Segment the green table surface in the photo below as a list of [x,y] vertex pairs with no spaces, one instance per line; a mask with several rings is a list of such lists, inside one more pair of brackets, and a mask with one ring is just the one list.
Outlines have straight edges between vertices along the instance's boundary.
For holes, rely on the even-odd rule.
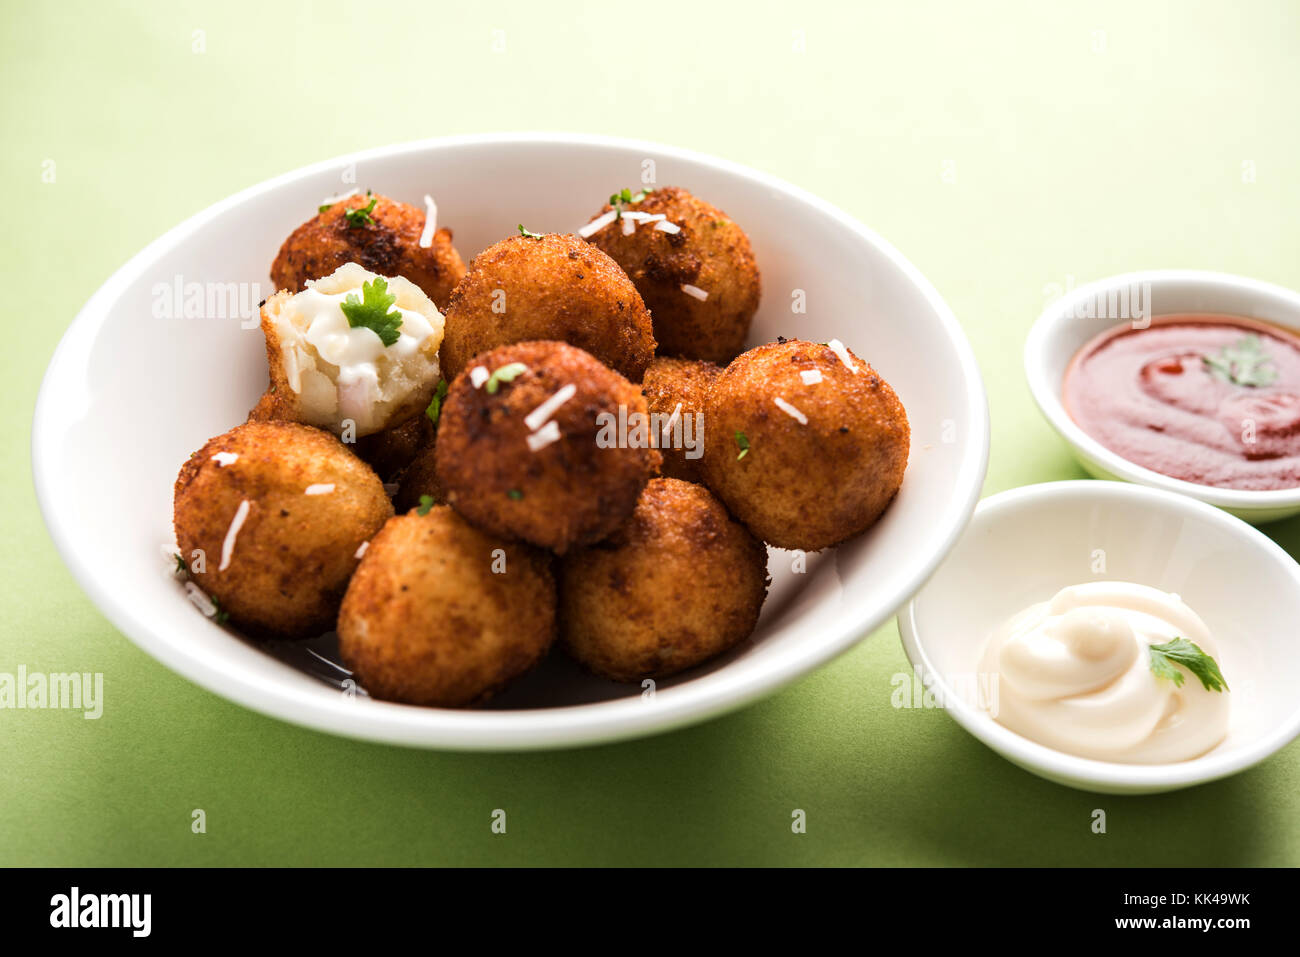
[[[120,264],[167,228],[233,192],[287,170],[345,152],[436,135],[530,129],[593,132],[656,140],[715,154],[780,176],[834,202],[887,237],[928,276],[959,317],[982,365],[992,416],[991,462],[985,492],[1083,474],[1032,404],[1020,367],[1023,336],[1045,304],[1069,285],[1136,268],[1212,268],[1300,287],[1300,57],[1300,7],[1293,3],[925,3],[573,4],[561,11],[541,3],[225,3],[6,3],[0,13],[1,170],[6,188],[0,249],[4,329],[0,488],[5,522],[0,564],[0,669],[104,672],[106,709],[98,722],[71,711],[0,711],[0,863],[82,865],[390,864],[1293,865],[1300,863],[1300,744],[1231,779],[1168,795],[1124,798],[1086,794],[1039,780],[993,754],[940,711],[891,707],[892,676],[908,668],[893,621],[844,656],[765,701],[701,726],[632,743],[562,752],[501,755],[434,753],[343,740],[255,715],[172,674],[111,627],[76,586],[47,537],[30,482],[29,428],[42,371],[75,311]],[[1266,530],[1300,556],[1300,520]],[[507,834],[492,834],[491,813],[507,810]],[[1107,811],[1106,834],[1091,831],[1093,809]],[[792,810],[806,811],[807,833],[792,833]],[[193,809],[205,810],[207,833],[191,832]]]

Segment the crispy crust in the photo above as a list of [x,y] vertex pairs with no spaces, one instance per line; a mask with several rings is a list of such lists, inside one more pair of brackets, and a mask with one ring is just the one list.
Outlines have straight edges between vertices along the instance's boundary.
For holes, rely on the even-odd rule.
[[[642,224],[630,235],[624,235],[618,223],[610,223],[587,240],[611,256],[628,275],[652,314],[659,354],[707,360],[724,365],[742,350],[761,295],[761,279],[748,237],[725,213],[681,188],[669,187],[657,188],[631,209],[652,214],[664,214],[682,230],[673,235]],[[703,302],[682,292],[682,284],[694,285],[710,293]],[[613,208],[606,203],[593,219]]]
[[448,380],[461,374],[474,356],[504,344],[545,339],[562,341],[583,349],[634,382],[639,382],[656,349],[650,316],[638,292],[617,264],[605,254],[574,236],[550,234],[538,239],[516,236],[497,243],[475,257],[464,280],[457,287],[448,306],[440,361]]
[[[615,529],[635,507],[640,492],[662,458],[652,448],[599,447],[600,414],[646,413],[646,404],[638,388],[582,350],[559,342],[522,342],[498,348],[475,358],[470,368],[481,365],[492,371],[519,361],[528,369],[491,395],[486,385],[475,389],[466,370],[453,381],[443,407],[436,446],[436,473],[448,502],[470,521],[497,535],[525,541],[562,553],[571,547],[596,542]],[[533,452],[526,442],[532,431],[524,421],[527,415],[571,383],[577,392],[551,416],[562,438]]]
[[426,706],[463,707],[481,703],[542,660],[556,636],[556,591],[548,554],[525,545],[501,542],[473,528],[446,506],[439,506],[422,516],[414,511],[391,519],[371,542],[342,602],[337,625],[341,657],[373,697]]
[[571,553],[559,563],[561,639],[566,650],[591,671],[621,682],[669,676],[717,656],[749,637],[755,627],[769,584],[766,547],[730,516],[720,502],[704,487],[664,477],[649,482],[632,516],[604,542]]
[[[181,554],[190,565],[193,581],[250,633],[293,638],[317,635],[330,627],[356,562],[355,552],[393,513],[378,477],[329,433],[293,423],[249,422],[210,440],[183,464],[174,487],[174,526]],[[242,501],[249,501],[248,515],[237,533],[229,567],[219,569],[224,541]],[[334,484],[332,493],[306,496],[304,489],[314,484]],[[211,459],[217,451],[238,454],[237,462],[223,466]],[[202,571],[194,558],[195,549],[203,550]]]
[[[754,534],[776,547],[814,551],[843,542],[870,527],[890,503],[901,485],[909,454],[910,430],[905,409],[888,383],[856,355],[857,374],[849,371],[828,346],[797,339],[758,346],[735,359],[713,384],[705,411],[711,438],[705,443],[704,474],[707,484]],[[779,396],[806,415],[809,424],[803,426],[774,403]],[[735,432],[745,434],[751,450],[740,459]],[[799,373],[816,369],[824,380],[808,386]]]
[[278,290],[302,291],[306,281],[325,277],[345,263],[354,262],[382,276],[401,276],[421,287],[440,310],[444,309],[456,285],[465,274],[465,265],[452,243],[452,231],[445,228],[436,229],[431,247],[421,248],[418,243],[425,224],[426,211],[375,193],[378,202],[371,215],[374,223],[353,227],[345,217],[348,210],[367,206],[371,197],[359,194],[337,202],[294,230],[282,245],[271,267],[271,279]]
[[[721,373],[722,369],[711,362],[667,357],[659,357],[654,360],[646,370],[642,388],[650,413],[672,416],[680,402],[682,416],[703,414],[707,397],[713,383]],[[697,483],[703,483],[702,458],[687,458],[685,448],[660,447],[663,463],[660,470],[664,476]],[[704,429],[695,436],[701,442],[708,436],[707,422]]]

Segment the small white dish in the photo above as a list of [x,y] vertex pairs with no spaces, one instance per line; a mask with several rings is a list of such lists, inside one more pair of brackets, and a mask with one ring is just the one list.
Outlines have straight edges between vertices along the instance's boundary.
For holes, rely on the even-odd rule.
[[[1150,316],[1198,313],[1252,318],[1300,331],[1300,293],[1273,284],[1234,275],[1192,270],[1156,270],[1115,275],[1074,289],[1044,309],[1029,332],[1024,349],[1025,370],[1032,396],[1049,423],[1066,441],[1085,470],[1098,478],[1123,480],[1188,495],[1226,510],[1256,525],[1300,514],[1300,488],[1258,491],[1217,488],[1183,481],[1136,465],[1102,445],[1075,422],[1064,407],[1062,392],[1064,377],[1071,360],[1092,338],[1132,318],[1131,314],[1150,306]],[[1139,297],[1135,308],[1133,294]]]
[[[584,135],[532,133],[467,136],[392,146],[330,160],[278,177],[217,203],[153,242],[106,281],[71,324],[46,372],[33,424],[34,477],[41,508],[56,545],[80,584],[114,625],[159,661],[206,688],[255,710],[332,733],[411,746],[485,750],[561,747],[634,737],[703,720],[765,696],[845,651],[879,627],[929,576],[967,523],[985,479],[989,436],[987,406],[976,360],[954,316],[926,279],[883,239],[832,205],[771,176],[693,152],[651,143]],[[650,689],[612,683],[584,673],[558,653],[485,709],[460,712],[371,701],[336,667],[328,638],[309,643],[257,645],[199,615],[166,571],[160,546],[171,541],[172,486],[181,463],[208,439],[243,421],[266,384],[265,348],[254,318],[162,318],[192,281],[208,291],[261,285],[252,302],[272,291],[267,271],[283,239],[327,197],[357,185],[421,206],[431,192],[465,260],[524,225],[535,231],[573,231],[618,187],[636,187],[652,169],[659,185],[681,184],[725,210],[748,230],[763,277],[763,300],[750,337],[753,345],[784,335],[823,341],[838,337],[875,366],[903,398],[914,443],[903,487],[880,523],[842,548],[807,557],[806,573],[795,573],[795,555],[772,550],[770,592],[755,636],[725,656]]]
[[[1272,755],[1300,734],[1300,647],[1294,628],[1300,617],[1300,565],[1263,533],[1231,515],[1186,496],[1119,482],[1079,480],[1038,484],[1005,491],[982,501],[961,539],[929,581],[897,617],[904,648],[911,663],[957,723],[995,751],[1030,772],[1068,786],[1105,793],[1138,794],[1175,790],[1234,774]],[[1131,581],[1178,594],[1206,623],[1218,643],[1220,665],[1232,691],[1232,710],[1227,738],[1208,753],[1189,761],[1160,765],[1121,764],[1078,757],[1033,742],[997,723],[976,701],[980,655],[991,632],[1024,607],[1049,599],[1062,587],[1094,580]]]

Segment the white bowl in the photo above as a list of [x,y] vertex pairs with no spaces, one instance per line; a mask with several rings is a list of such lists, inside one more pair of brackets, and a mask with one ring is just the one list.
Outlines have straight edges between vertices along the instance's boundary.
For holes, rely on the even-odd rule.
[[1086,471],[1101,479],[1120,479],[1184,494],[1225,509],[1256,525],[1300,514],[1300,488],[1262,491],[1223,489],[1183,481],[1134,464],[1093,439],[1068,414],[1061,399],[1064,376],[1072,357],[1095,336],[1123,322],[1130,316],[1109,314],[1083,317],[1088,303],[1110,303],[1110,294],[1132,289],[1148,290],[1152,316],[1191,313],[1223,314],[1258,319],[1300,331],[1300,293],[1268,283],[1234,275],[1188,270],[1157,270],[1117,275],[1076,288],[1047,307],[1032,326],[1024,348],[1025,369],[1031,393],[1050,424],[1065,439]]
[[[1295,623],[1300,620],[1300,565],[1263,533],[1229,514],[1185,496],[1129,484],[1081,480],[1032,485],[1003,492],[982,501],[963,536],[934,575],[897,618],[906,654],[954,719],[985,744],[1026,770],[1065,785],[1107,793],[1152,793],[1185,787],[1237,773],[1276,752],[1300,734],[1300,644],[1295,639]],[[972,698],[981,652],[991,632],[1022,608],[1051,598],[1061,587],[1093,580],[1131,581],[1176,593],[1205,620],[1220,649],[1219,662],[1232,691],[1229,734],[1215,749],[1193,760],[1163,765],[1122,764],[1081,758],[1035,743],[995,722]],[[1099,557],[1105,558],[1104,572],[1093,573]]]
[[[80,584],[114,625],[161,662],[195,682],[252,709],[325,731],[405,745],[466,749],[516,749],[565,746],[631,737],[698,721],[755,700],[842,653],[882,624],[928,577],[968,521],[984,479],[989,441],[986,401],[975,359],[954,316],[923,276],[880,237],[829,204],[770,176],[700,154],[655,144],[570,134],[514,134],[458,137],[383,148],[323,162],[251,188],[207,209],[152,243],[108,280],[70,325],[45,375],[34,418],[33,459],[38,498],[55,543]],[[256,645],[200,616],[165,573],[160,546],[171,541],[172,484],[182,462],[207,439],[242,421],[267,382],[261,333],[236,319],[158,319],[174,282],[257,283],[269,294],[268,268],[281,242],[327,196],[348,188],[340,174],[355,168],[355,183],[418,204],[431,191],[465,259],[524,224],[536,231],[570,231],[583,224],[613,190],[640,185],[647,160],[655,162],[658,184],[682,184],[724,209],[748,230],[763,276],[764,294],[750,342],[785,336],[842,340],[890,380],[908,409],[913,435],[910,465],[899,497],[871,532],[837,550],[809,557],[806,574],[792,574],[789,553],[771,553],[772,588],[754,638],[715,662],[658,685],[657,694],[587,676],[558,654],[487,709],[455,712],[371,701],[334,668],[329,638],[303,644]],[[796,289],[806,296],[807,314],[791,311]]]

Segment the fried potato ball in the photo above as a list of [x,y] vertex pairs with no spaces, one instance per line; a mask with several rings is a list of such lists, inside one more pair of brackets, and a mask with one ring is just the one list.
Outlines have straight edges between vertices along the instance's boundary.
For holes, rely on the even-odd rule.
[[527,545],[501,542],[470,526],[449,507],[439,506],[422,515],[415,511],[391,519],[371,541],[342,601],[337,627],[341,657],[372,697],[425,706],[462,707],[480,703],[541,661],[556,636],[556,591],[548,554]]
[[663,460],[661,472],[664,476],[699,483],[703,483],[702,460],[705,434],[703,413],[706,398],[713,382],[722,370],[708,361],[661,357],[655,359],[646,370],[642,390],[652,417],[659,416],[659,447]]
[[[679,187],[663,187],[623,205],[624,212],[632,213],[630,233],[621,218],[603,225],[587,240],[611,256],[631,279],[651,313],[659,354],[703,359],[724,365],[742,350],[761,295],[761,279],[746,232],[720,210]],[[637,221],[642,216],[663,217],[679,231],[663,231],[655,221]],[[613,208],[607,203],[591,222],[609,214]]]
[[[430,247],[419,246],[426,220],[426,211],[375,193],[340,199],[297,228],[283,243],[269,273],[278,290],[303,291],[308,281],[325,277],[350,261],[382,276],[402,276],[421,288],[440,309],[445,306],[455,286],[465,274],[464,263],[452,243],[452,232],[445,228],[436,229]],[[374,206],[366,215],[361,214],[374,200]]]
[[174,526],[181,555],[193,580],[232,620],[254,634],[288,638],[309,637],[330,629],[357,561],[357,551],[394,513],[377,475],[333,435],[297,423],[248,422],[210,440],[182,466],[174,488]]
[[256,420],[295,421],[329,430],[349,441],[395,427],[424,412],[441,378],[438,354],[444,327],[442,315],[420,288],[402,277],[381,277],[349,262],[325,278],[313,281],[300,293],[278,292],[263,304],[261,314],[271,384],[251,415]]
[[435,430],[427,415],[419,414],[399,425],[360,438],[350,447],[352,451],[373,468],[383,482],[396,482],[411,467],[422,451],[431,445]]
[[620,435],[619,422],[628,422],[634,412],[646,420],[647,406],[638,388],[582,350],[561,342],[541,341],[505,345],[480,356],[452,382],[441,412],[436,445],[436,472],[448,502],[471,522],[497,535],[521,540],[559,552],[600,540],[616,528],[635,507],[640,492],[662,459],[650,443],[648,427]]
[[705,408],[709,434],[703,461],[706,483],[756,536],[777,547],[815,551],[845,541],[872,526],[893,499],[901,484],[909,455],[910,429],[903,405],[887,382],[835,339],[829,345],[797,340],[783,340],[754,348],[735,359],[715,381]]
[[639,382],[656,349],[650,316],[635,287],[615,262],[598,249],[571,235],[549,234],[536,238],[518,235],[497,243],[475,257],[463,282],[456,289],[447,308],[447,332],[442,348],[442,364],[449,379],[459,375],[477,355],[501,345],[530,340],[560,340],[583,349],[634,382]]
[[561,639],[567,652],[592,671],[621,682],[665,677],[707,661],[748,638],[756,625],[768,586],[766,547],[729,514],[720,502],[704,487],[670,478],[656,478],[647,485],[632,516],[607,540],[563,557],[559,570]]

